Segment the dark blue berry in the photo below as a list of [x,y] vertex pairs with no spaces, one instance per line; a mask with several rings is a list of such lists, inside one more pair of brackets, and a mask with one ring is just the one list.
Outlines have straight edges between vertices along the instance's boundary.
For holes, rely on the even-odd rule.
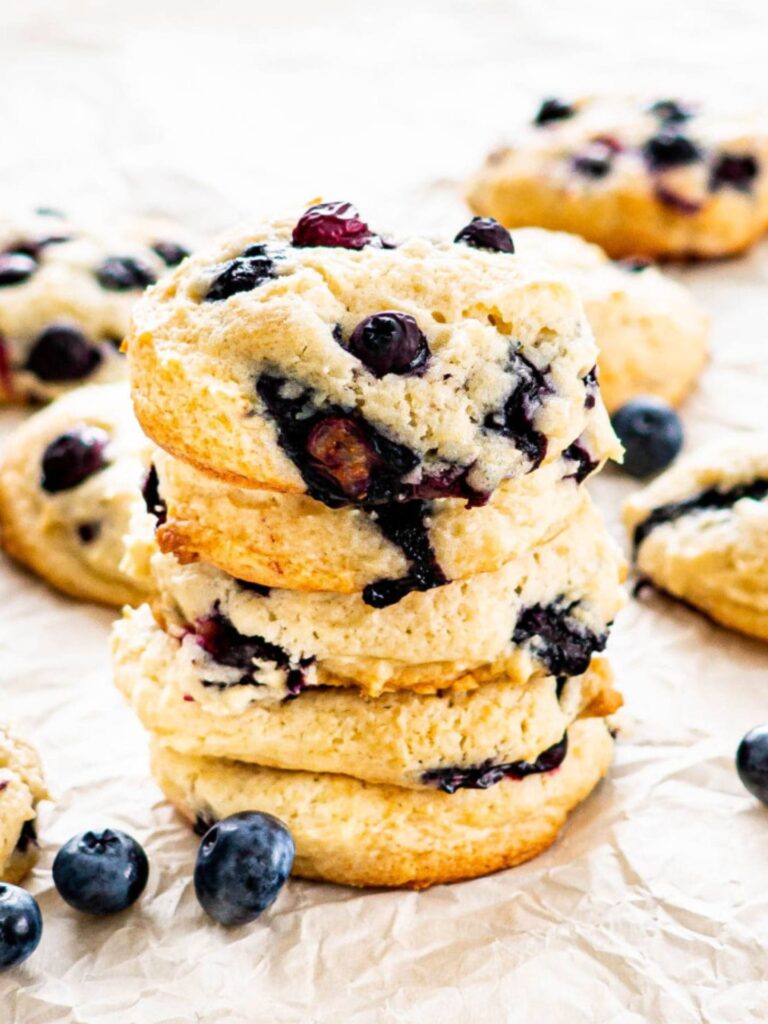
[[664,124],[684,123],[693,117],[693,112],[678,101],[669,99],[665,99],[654,102],[648,109],[648,112],[654,115]]
[[44,451],[41,464],[41,487],[49,493],[55,493],[73,488],[107,465],[104,452],[110,440],[109,435],[99,428],[83,426],[61,435],[49,444]]
[[400,548],[409,562],[409,574],[401,579],[380,580],[365,587],[363,591],[363,599],[366,604],[378,608],[386,607],[396,603],[412,591],[424,591],[444,585],[448,581],[439,564],[432,546],[426,520],[430,510],[429,505],[425,501],[413,500],[380,506],[372,514],[377,525],[387,539]]
[[142,494],[147,512],[155,517],[157,521],[157,525],[161,525],[165,523],[167,516],[167,506],[159,491],[159,479],[155,466],[151,465],[143,484],[142,489]]
[[759,171],[759,164],[757,158],[748,154],[734,154],[722,153],[718,157],[712,169],[710,177],[710,189],[714,191],[727,187],[746,193],[750,192]]
[[90,375],[102,361],[102,354],[99,348],[88,340],[80,330],[65,324],[53,324],[39,335],[29,353],[25,367],[42,381],[57,382],[81,380]]
[[535,417],[542,405],[544,397],[552,392],[545,375],[520,353],[511,354],[509,370],[516,380],[502,410],[489,413],[484,422],[486,429],[498,432],[509,438],[515,445],[532,463],[532,468],[538,468],[546,455],[548,444],[546,435],[534,427]]
[[90,521],[78,524],[76,530],[79,540],[84,544],[89,544],[98,538],[101,532],[101,523],[98,521]]
[[144,288],[156,282],[156,277],[152,269],[144,262],[134,257],[127,256],[108,257],[96,271],[96,277],[103,288],[114,291],[125,291]]
[[195,891],[201,906],[214,920],[226,926],[235,926],[250,923],[275,901],[290,874],[295,854],[295,845],[290,832],[278,819],[269,814],[257,812],[241,812],[220,820],[210,828],[201,841],[194,872]]
[[571,105],[563,101],[556,98],[547,98],[542,103],[534,119],[534,124],[538,126],[542,126],[550,123],[567,119],[573,117],[576,112],[575,108]]
[[514,253],[514,244],[509,231],[493,218],[487,217],[474,217],[465,227],[461,229],[454,239],[454,243],[463,243],[474,248],[483,249],[497,252]]
[[295,247],[337,247],[358,250],[363,248],[378,239],[361,218],[356,208],[348,202],[327,202],[310,207],[301,217],[292,233],[292,242]]
[[648,395],[631,400],[612,416],[612,425],[625,449],[623,468],[630,476],[640,479],[667,468],[680,452],[683,442],[683,428],[678,415],[668,404]]
[[275,264],[264,245],[253,245],[245,250],[242,254],[222,266],[210,285],[205,296],[205,301],[223,301],[236,294],[251,291],[266,280],[275,277]]
[[191,253],[188,249],[181,245],[172,241],[161,240],[154,243],[151,248],[168,267],[174,267],[181,263]]
[[31,277],[38,268],[38,262],[32,257],[22,253],[12,252],[0,253],[0,287],[14,285],[22,283]]
[[32,239],[22,239],[8,245],[3,252],[8,253],[23,254],[37,261],[43,249],[50,245],[62,243],[66,242],[70,240],[70,236],[60,234],[39,237]]
[[12,884],[0,882],[0,971],[16,966],[26,960],[35,950],[39,944],[42,934],[43,924],[41,912],[35,899],[23,889]]
[[742,783],[749,792],[764,804],[768,804],[768,724],[763,724],[754,728],[745,735],[739,745],[736,756],[736,765],[738,774]]
[[643,148],[643,153],[652,170],[660,170],[690,164],[701,159],[701,151],[687,136],[671,128],[665,129],[648,139]]
[[133,838],[122,831],[107,829],[99,832],[87,831],[71,838],[57,853],[53,866],[53,881],[62,898],[77,911],[94,915],[107,915],[119,912],[130,906],[139,898],[147,883],[149,868],[145,852]]
[[608,638],[606,633],[595,634],[580,618],[573,614],[577,604],[566,604],[561,598],[547,605],[536,604],[523,609],[518,617],[512,639],[517,644],[530,643],[532,651],[552,675],[576,676],[586,672],[594,653],[604,650]]
[[582,176],[592,178],[597,180],[605,177],[610,173],[614,156],[614,148],[601,142],[593,142],[582,152],[575,155],[572,159],[572,167]]
[[427,340],[413,316],[397,311],[384,311],[367,317],[356,326],[349,339],[348,350],[359,359],[378,378],[390,373],[400,375],[424,372],[430,353]]

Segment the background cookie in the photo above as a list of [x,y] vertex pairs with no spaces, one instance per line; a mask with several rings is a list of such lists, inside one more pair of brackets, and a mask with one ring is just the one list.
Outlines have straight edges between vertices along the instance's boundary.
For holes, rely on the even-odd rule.
[[634,259],[613,263],[601,249],[574,235],[525,227],[514,232],[516,250],[549,260],[554,266],[570,275],[580,294],[599,349],[598,365],[600,390],[607,409],[611,413],[638,395],[653,395],[677,406],[695,385],[706,363],[711,318],[688,289],[643,260]]
[[19,883],[33,867],[38,855],[37,835],[35,825],[37,802],[48,797],[38,754],[32,746],[15,736],[6,724],[0,722],[0,881]]
[[622,512],[633,543],[638,572],[664,590],[690,603],[726,626],[768,640],[768,434],[740,436],[708,446],[681,459],[663,475],[627,501]]
[[673,99],[652,101],[604,96],[573,101],[545,100],[529,127],[520,131],[510,145],[493,152],[468,186],[468,204],[480,215],[495,217],[509,227],[536,226],[573,232],[602,245],[611,256],[714,257],[742,251],[760,237],[768,225],[768,131],[764,124],[720,115]]
[[585,799],[608,768],[614,743],[602,718],[576,722],[569,731],[567,755],[558,770],[531,776],[520,781],[502,781],[484,790],[464,790],[451,794],[368,784],[346,776],[284,771],[177,754],[155,742],[152,752],[152,770],[163,792],[188,820],[203,829],[217,819],[239,811],[256,809],[273,814],[286,823],[296,843],[295,875],[357,886],[404,886],[416,888],[473,877],[518,864],[538,854],[553,842],[569,811]]
[[0,462],[0,542],[7,553],[32,569],[51,584],[73,596],[109,604],[140,603],[148,594],[145,583],[119,568],[124,551],[123,540],[133,517],[150,520],[140,492],[147,473],[149,444],[133,417],[127,385],[116,384],[79,388],[26,420],[7,440]]
[[115,682],[149,731],[179,753],[234,759],[269,767],[350,775],[367,781],[413,787],[435,785],[439,775],[476,776],[496,766],[524,761],[530,763],[558,743],[576,718],[613,713],[621,703],[612,687],[608,664],[596,658],[585,675],[569,679],[540,676],[521,686],[502,678],[470,692],[418,695],[404,691],[368,699],[353,689],[331,688],[303,691],[296,699],[275,704],[256,704],[233,714],[214,688],[194,698],[184,690],[174,660],[179,657],[179,644],[161,631],[145,607],[116,624],[113,634]]
[[185,257],[188,247],[178,241],[180,229],[162,223],[140,222],[115,229],[110,225],[96,231],[77,225],[56,211],[41,210],[26,216],[0,216],[0,401],[47,400],[83,383],[107,383],[126,378],[127,370],[118,350],[128,327],[131,307],[144,288]]
[[480,503],[505,479],[516,478],[555,458],[584,432],[588,410],[592,408],[597,460],[619,452],[592,380],[596,349],[576,292],[552,271],[481,243],[461,231],[455,243],[412,238],[394,245],[371,233],[348,203],[311,208],[297,223],[282,221],[235,232],[173,272],[138,304],[128,346],[136,411],[144,429],[161,447],[190,463],[238,484],[309,494],[333,507],[349,503],[376,505],[403,498],[463,497]]

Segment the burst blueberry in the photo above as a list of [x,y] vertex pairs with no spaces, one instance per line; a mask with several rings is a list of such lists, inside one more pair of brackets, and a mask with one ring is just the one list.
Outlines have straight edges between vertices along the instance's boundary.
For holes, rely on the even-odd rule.
[[701,159],[701,152],[696,144],[685,135],[670,128],[664,129],[648,140],[643,147],[643,153],[649,165],[655,170],[662,170],[690,164]]
[[768,804],[768,724],[763,724],[752,729],[742,739],[737,750],[736,759],[737,772],[742,783],[749,792],[764,804]]
[[612,419],[612,425],[625,449],[623,468],[629,475],[641,479],[666,468],[680,452],[683,442],[683,431],[681,422],[675,411],[666,402],[651,396],[642,396],[630,401],[615,413]]
[[576,112],[575,107],[557,98],[547,98],[542,103],[534,119],[534,124],[540,126],[568,119],[574,116]]
[[35,899],[23,889],[14,885],[0,882],[0,971],[14,967],[25,961],[35,950],[39,944],[42,934],[43,924],[41,912]]
[[46,447],[41,460],[41,488],[49,493],[56,493],[70,489],[80,484],[89,477],[106,466],[105,450],[110,440],[109,435],[99,428],[84,426],[67,432],[59,436]]
[[292,235],[293,245],[297,247],[337,247],[358,250],[380,239],[370,231],[368,226],[361,218],[356,208],[348,202],[328,202],[312,206],[304,213],[294,228]]
[[205,834],[200,845],[194,872],[195,894],[206,913],[223,926],[237,926],[252,922],[276,900],[290,873],[295,855],[295,846],[292,836],[283,823],[271,815],[259,812],[241,812],[218,821]]
[[425,369],[430,353],[427,340],[414,317],[400,311],[384,311],[367,317],[356,326],[349,339],[348,350],[354,355],[378,378],[390,373],[401,375],[422,373]]
[[710,177],[710,188],[714,191],[727,187],[746,193],[750,192],[759,173],[759,165],[757,159],[751,154],[736,154],[720,153],[712,169]]
[[67,382],[81,380],[89,376],[102,363],[102,353],[98,346],[94,345],[79,329],[66,324],[52,324],[38,336],[29,353],[25,368],[41,380],[48,382]]
[[312,466],[318,473],[330,479],[347,498],[360,502],[370,489],[371,477],[378,461],[376,454],[367,438],[362,426],[351,417],[329,416],[318,421],[309,432],[306,443],[306,451]]
[[38,268],[38,262],[32,257],[22,253],[12,252],[0,253],[0,287],[16,285],[24,282],[30,278]]
[[494,218],[486,217],[474,217],[467,225],[460,230],[454,239],[454,243],[462,243],[475,248],[497,252],[514,253],[514,246],[512,237],[509,231]]
[[145,852],[135,839],[120,830],[105,829],[99,832],[87,831],[72,837],[59,851],[53,863],[53,881],[62,898],[75,909],[83,913],[102,916],[119,912],[134,904],[145,888],[148,879],[149,867]]
[[156,282],[155,272],[144,261],[132,256],[113,256],[107,258],[96,271],[96,276],[103,289],[114,291],[125,291],[142,289]]

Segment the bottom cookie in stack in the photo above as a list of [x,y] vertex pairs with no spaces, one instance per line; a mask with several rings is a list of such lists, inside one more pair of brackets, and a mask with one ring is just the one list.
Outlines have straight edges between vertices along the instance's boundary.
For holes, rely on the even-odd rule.
[[296,844],[295,875],[350,885],[423,888],[435,884],[472,878],[524,862],[546,849],[554,840],[570,812],[587,797],[609,768],[614,742],[603,718],[577,721],[568,732],[568,752],[559,767],[518,780],[504,779],[486,789],[465,789],[454,793],[367,783],[348,776],[264,768],[232,761],[179,754],[155,740],[152,752],[152,772],[170,802],[200,830],[235,812],[257,809],[275,815],[289,827]]

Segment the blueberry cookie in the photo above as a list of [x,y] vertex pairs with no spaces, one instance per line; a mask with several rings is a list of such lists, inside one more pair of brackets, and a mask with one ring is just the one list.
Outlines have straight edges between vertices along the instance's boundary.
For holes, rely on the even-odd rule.
[[471,691],[421,695],[405,691],[369,698],[352,689],[334,687],[304,690],[297,698],[277,703],[260,703],[232,713],[216,688],[194,688],[195,698],[186,688],[187,670],[177,641],[161,630],[146,607],[132,612],[114,627],[113,643],[115,683],[136,711],[144,726],[166,745],[180,753],[227,758],[271,767],[352,775],[366,781],[412,787],[430,786],[459,788],[498,775],[524,772],[523,764],[533,764],[558,744],[576,718],[612,714],[622,701],[612,686],[607,663],[596,657],[584,675],[570,678],[538,675],[522,686],[502,677]]
[[174,553],[180,562],[204,560],[235,576],[268,586],[297,590],[324,590],[346,593],[362,591],[379,606],[401,600],[410,590],[423,590],[477,573],[492,571],[559,533],[581,505],[581,483],[600,466],[592,454],[592,440],[588,431],[558,459],[517,480],[503,483],[484,506],[470,507],[462,499],[440,498],[403,502],[369,509],[352,506],[334,510],[308,496],[238,486],[202,471],[157,449],[153,458],[162,510],[156,538],[161,550]]
[[35,823],[37,803],[47,797],[40,760],[34,748],[16,736],[4,723],[0,722],[0,882],[19,883],[33,867],[39,853]]
[[768,641],[768,441],[768,434],[740,436],[708,446],[683,458],[625,504],[623,514],[633,545],[637,572],[656,586],[696,607],[727,627]]
[[479,215],[496,218],[509,227],[536,226],[573,232],[601,245],[611,256],[688,257],[720,257],[748,249],[768,227],[768,132],[765,125],[717,115],[694,105],[668,99],[646,102],[633,98],[594,97],[571,102],[545,99],[529,126],[522,130],[512,144],[491,154],[468,187],[468,203]]
[[452,793],[371,784],[343,775],[280,770],[179,754],[155,741],[152,754],[153,774],[169,800],[201,832],[219,818],[241,811],[257,809],[275,815],[287,825],[296,843],[295,875],[350,885],[424,888],[433,884],[472,878],[521,863],[546,849],[555,839],[570,811],[586,798],[610,766],[614,740],[602,718],[578,721],[568,730],[565,752],[540,765],[538,771],[518,780],[503,778],[485,788],[464,788]]
[[133,417],[127,383],[79,388],[28,418],[6,441],[0,461],[0,545],[10,554],[54,586],[75,597],[116,605],[140,603],[149,593],[143,581],[122,570],[123,539],[133,519],[150,520],[140,492],[149,467],[149,444]]
[[605,648],[610,624],[623,603],[621,556],[586,493],[571,523],[553,539],[492,573],[483,573],[421,593],[410,593],[396,604],[376,609],[360,595],[271,589],[233,577],[203,562],[181,566],[172,555],[157,554],[152,563],[158,594],[153,607],[160,623],[179,645],[179,670],[184,676],[184,692],[204,702],[207,690],[216,689],[230,711],[243,710],[255,701],[281,700],[316,685],[355,685],[372,694],[394,689],[439,690],[453,686],[469,689],[484,680],[505,674],[520,682],[541,671],[554,675],[581,675],[587,668],[593,654]]
[[413,238],[395,242],[374,234],[347,203],[329,203],[311,208],[296,222],[275,222],[236,232],[192,258],[148,292],[136,308],[128,346],[136,412],[146,432],[166,451],[235,484],[309,495],[333,508],[352,504],[372,507],[408,499],[459,498],[481,505],[503,481],[520,477],[557,457],[581,436],[591,410],[596,460],[619,452],[594,384],[595,344],[575,289],[545,267],[515,256],[507,231],[485,232],[470,224],[452,243]]
[[695,385],[707,361],[710,318],[689,290],[642,259],[612,262],[601,249],[574,235],[525,227],[514,233],[515,249],[522,254],[548,259],[558,270],[569,274],[580,293],[599,349],[598,367],[601,394],[609,412],[613,412],[638,395],[652,395],[678,406]]
[[45,401],[84,383],[107,383],[126,378],[126,366],[118,351],[128,327],[131,308],[141,292],[187,255],[187,248],[176,240],[177,231],[161,224],[136,224],[111,234],[86,230],[54,211],[41,210],[25,217],[0,217],[0,401]]

